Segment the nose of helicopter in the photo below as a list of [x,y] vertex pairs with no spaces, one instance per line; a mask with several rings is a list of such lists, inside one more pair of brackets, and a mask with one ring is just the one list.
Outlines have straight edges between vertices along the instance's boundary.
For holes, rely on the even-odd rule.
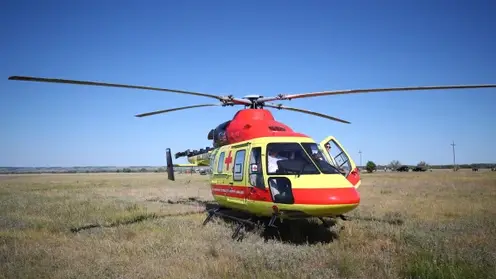
[[310,205],[349,205],[358,204],[360,201],[360,196],[356,188],[352,187],[346,187],[344,188],[335,188],[301,189],[293,189],[294,200],[295,204]]

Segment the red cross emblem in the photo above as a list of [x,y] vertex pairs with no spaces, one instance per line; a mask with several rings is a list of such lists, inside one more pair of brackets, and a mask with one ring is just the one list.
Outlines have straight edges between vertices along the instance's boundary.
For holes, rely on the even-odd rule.
[[229,167],[232,162],[231,150],[230,152],[229,150],[228,156],[225,160],[225,165],[226,163],[227,169],[225,170],[229,170]]

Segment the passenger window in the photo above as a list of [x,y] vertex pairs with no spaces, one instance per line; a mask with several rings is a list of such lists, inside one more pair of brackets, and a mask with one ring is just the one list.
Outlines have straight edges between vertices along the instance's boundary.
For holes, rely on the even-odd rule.
[[246,151],[244,150],[240,150],[236,152],[234,164],[234,171],[233,178],[235,181],[239,181],[243,180],[243,174],[245,155]]
[[210,170],[211,175],[214,172],[215,168],[215,164],[216,152],[212,152],[210,155],[210,165],[209,163]]
[[217,169],[217,173],[222,173],[223,168],[223,164],[225,155],[225,152],[222,152],[219,156],[219,158],[217,164],[218,164]]
[[265,189],[265,185],[263,177],[262,167],[261,152],[261,147],[256,147],[251,149],[250,159],[249,166],[250,166],[249,173],[249,181],[250,185],[261,189]]

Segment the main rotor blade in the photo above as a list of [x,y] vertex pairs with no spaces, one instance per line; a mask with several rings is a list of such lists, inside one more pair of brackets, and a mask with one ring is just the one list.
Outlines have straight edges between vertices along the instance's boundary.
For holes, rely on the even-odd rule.
[[350,122],[334,117],[324,114],[307,110],[303,109],[296,108],[284,106],[280,104],[265,104],[264,106],[278,109],[282,109],[287,110],[299,112],[312,115],[321,117],[332,120],[337,121],[342,123],[351,124]]
[[70,84],[96,86],[113,87],[135,89],[151,90],[158,91],[169,92],[187,94],[191,95],[202,96],[216,99],[221,101],[229,99],[228,98],[211,94],[180,90],[160,88],[154,87],[134,85],[117,84],[113,83],[95,82],[91,81],[69,80],[65,79],[45,78],[34,77],[22,76],[10,76],[8,79],[9,80],[29,81],[36,82],[61,83]]
[[188,106],[180,107],[169,109],[156,111],[144,113],[136,115],[134,116],[137,117],[142,117],[154,115],[164,113],[175,111],[188,109],[195,108],[213,106],[222,106],[222,104],[201,104],[199,105],[192,105]]
[[314,97],[323,96],[344,94],[365,93],[380,92],[403,91],[410,91],[431,90],[454,89],[496,88],[496,84],[481,84],[477,85],[458,85],[436,86],[427,86],[405,87],[378,88],[366,89],[335,90],[335,91],[312,92],[308,93],[280,95],[276,97],[272,97],[262,98],[257,101],[261,103],[273,101],[278,100],[288,100],[300,98]]

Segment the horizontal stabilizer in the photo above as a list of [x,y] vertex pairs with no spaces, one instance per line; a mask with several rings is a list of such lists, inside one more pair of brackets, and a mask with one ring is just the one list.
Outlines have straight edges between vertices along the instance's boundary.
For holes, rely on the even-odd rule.
[[196,164],[173,164],[174,167],[197,167],[200,165]]

